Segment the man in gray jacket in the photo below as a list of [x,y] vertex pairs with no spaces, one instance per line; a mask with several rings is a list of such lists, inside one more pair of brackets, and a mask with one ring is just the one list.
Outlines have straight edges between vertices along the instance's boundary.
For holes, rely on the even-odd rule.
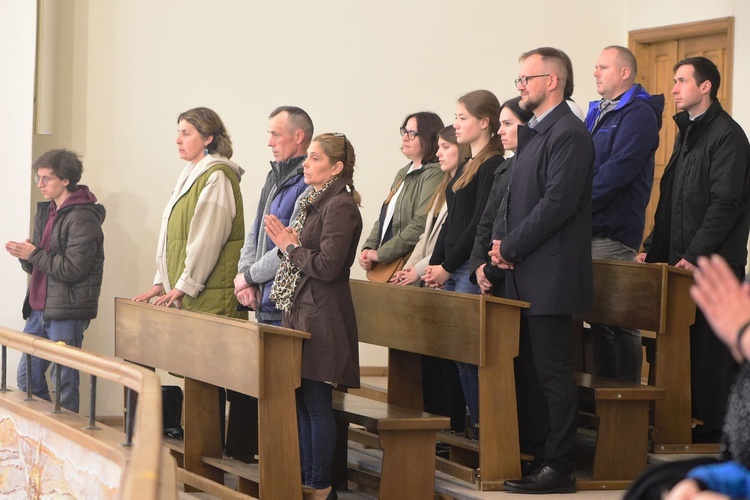
[[[82,163],[74,152],[59,149],[49,151],[37,159],[33,166],[37,185],[47,201],[39,203],[35,218],[33,240],[6,243],[6,250],[21,261],[22,268],[32,275],[23,308],[23,316],[27,321],[23,332],[43,338],[81,348],[83,335],[91,319],[96,318],[103,272],[104,254],[102,224],[107,212],[85,185],[78,185],[83,169]],[[20,391],[27,390],[27,363],[31,362],[31,384],[33,395],[51,401],[46,378],[49,361],[24,355],[18,367],[17,380]],[[79,372],[71,368],[54,364],[53,371],[60,370],[62,384],[54,389],[59,392],[62,407],[74,412],[79,411]]]
[[[299,107],[283,106],[275,109],[270,115],[268,128],[269,138],[268,144],[274,157],[260,196],[255,219],[246,238],[241,252],[235,284],[235,293],[240,304],[255,312],[257,322],[281,326],[282,313],[270,298],[271,288],[280,262],[276,245],[266,236],[264,220],[265,215],[273,214],[285,225],[290,225],[297,208],[297,199],[308,186],[304,183],[303,165],[313,134],[313,124],[308,114]],[[231,403],[227,435],[226,454],[239,460],[252,462],[257,449],[257,432],[248,432],[249,428],[257,429],[257,404],[253,398],[228,390],[228,397]]]

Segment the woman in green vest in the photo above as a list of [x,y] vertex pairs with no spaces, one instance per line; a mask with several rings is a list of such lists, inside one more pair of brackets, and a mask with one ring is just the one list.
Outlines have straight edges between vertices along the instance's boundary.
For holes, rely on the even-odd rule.
[[[200,107],[181,113],[178,118],[178,133],[176,141],[180,158],[187,162],[178,179],[163,213],[156,255],[156,272],[152,287],[133,300],[146,303],[154,297],[156,306],[172,306],[193,311],[246,319],[247,312],[238,312],[233,281],[245,235],[243,203],[239,185],[244,170],[230,159],[233,152],[230,138],[219,116],[211,109]],[[224,444],[225,405],[226,397],[224,388],[218,388],[222,448]]]
[[163,214],[156,256],[156,273],[152,288],[133,299],[144,303],[155,297],[154,305],[180,307],[188,310],[240,318],[244,313],[237,312],[233,283],[240,252],[244,239],[244,212],[239,183],[244,170],[229,159],[233,152],[230,138],[220,118],[213,110],[201,107],[184,112],[178,118],[178,135],[176,141],[180,158],[188,162],[179,177]]

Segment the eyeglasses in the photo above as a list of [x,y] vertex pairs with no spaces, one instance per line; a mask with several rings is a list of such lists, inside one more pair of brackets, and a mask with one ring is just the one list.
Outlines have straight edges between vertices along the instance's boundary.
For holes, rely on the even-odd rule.
[[345,166],[348,162],[348,156],[347,139],[345,134],[341,133],[333,133],[332,135],[335,137],[339,137],[343,138],[344,144],[344,164]]
[[419,135],[417,131],[409,130],[402,126],[399,130],[402,137],[406,134],[408,135],[409,140],[413,140]]
[[549,76],[552,74],[538,74],[536,75],[520,76],[513,81],[517,88],[520,85],[525,87],[528,83],[528,80],[539,77]]
[[37,184],[41,183],[42,186],[47,186],[47,185],[50,180],[59,179],[59,177],[54,177],[42,176],[40,177],[37,173],[34,177]]

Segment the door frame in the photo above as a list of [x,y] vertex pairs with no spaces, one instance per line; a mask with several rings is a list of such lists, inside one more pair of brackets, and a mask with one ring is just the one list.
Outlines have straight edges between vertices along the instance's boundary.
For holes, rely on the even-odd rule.
[[734,28],[735,20],[733,16],[715,19],[629,31],[628,36],[628,48],[637,56],[643,53],[643,46],[653,43],[667,40],[715,34],[724,34],[727,38],[727,49],[726,66],[722,75],[721,83],[725,90],[729,106],[724,105],[722,100],[722,105],[727,112],[731,114],[731,107],[733,92],[734,35]]

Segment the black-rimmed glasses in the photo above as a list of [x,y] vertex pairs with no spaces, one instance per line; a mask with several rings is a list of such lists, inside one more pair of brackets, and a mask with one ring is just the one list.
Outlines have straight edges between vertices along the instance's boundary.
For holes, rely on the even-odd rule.
[[335,137],[339,137],[343,138],[344,144],[344,164],[345,166],[347,162],[348,164],[348,155],[347,140],[348,142],[346,135],[342,133],[333,133],[332,135]]
[[408,135],[409,140],[413,140],[419,135],[417,131],[411,130],[406,129],[405,127],[401,127],[399,130],[402,137],[406,134]]
[[528,80],[539,77],[548,76],[552,75],[548,73],[549,74],[539,74],[535,75],[521,76],[517,78],[513,81],[517,88],[520,85],[525,87],[528,83]]

